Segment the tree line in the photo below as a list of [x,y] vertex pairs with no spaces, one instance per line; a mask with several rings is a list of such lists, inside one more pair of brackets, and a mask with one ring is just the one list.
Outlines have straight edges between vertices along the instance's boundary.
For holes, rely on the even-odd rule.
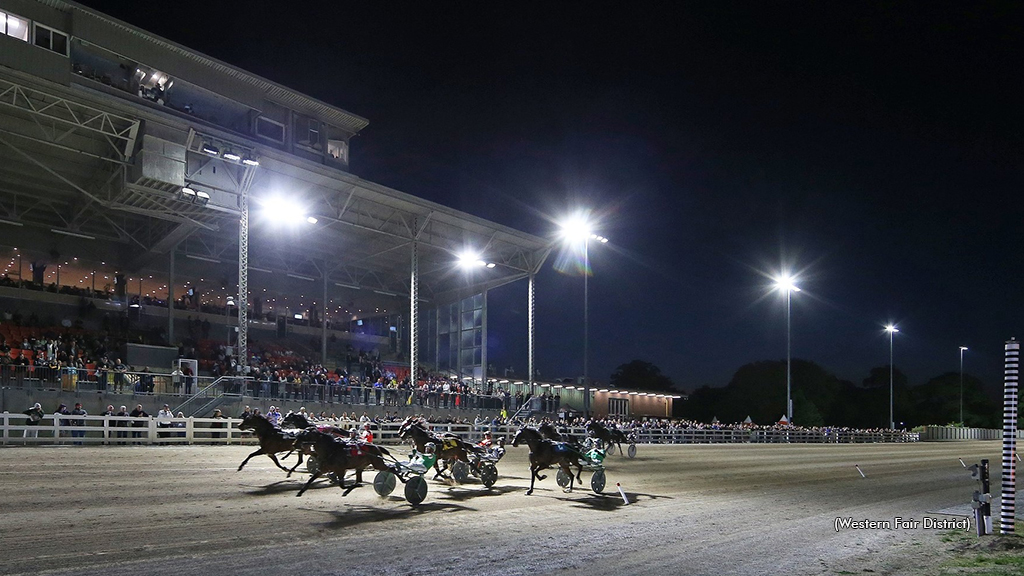
[[[890,389],[889,366],[874,367],[859,384],[841,379],[813,362],[793,358],[792,371],[793,424],[804,426],[838,426],[862,428],[886,428],[889,424]],[[749,416],[757,425],[777,422],[785,414],[786,386],[786,365],[784,361],[756,361],[740,367],[726,385],[721,387],[703,386],[689,393],[688,399],[675,401],[673,416],[709,423],[715,418],[727,423],[740,422]],[[960,424],[960,372],[948,372],[934,377],[922,384],[911,386],[905,374],[895,368],[893,375],[894,420],[898,428],[932,425]],[[981,380],[965,373],[963,377],[963,425],[970,427],[1002,428],[1001,400],[994,394],[990,394]],[[618,367],[609,379],[612,387],[679,393],[678,387],[653,364],[637,359]]]

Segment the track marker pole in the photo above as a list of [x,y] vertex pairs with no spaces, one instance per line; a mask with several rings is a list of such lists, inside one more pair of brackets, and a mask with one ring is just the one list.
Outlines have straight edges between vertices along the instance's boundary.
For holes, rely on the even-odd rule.
[[616,483],[617,488],[624,502],[624,504],[628,505],[630,503],[620,484],[621,483]]
[[866,476],[862,470],[860,469],[859,465],[856,465],[855,463],[855,467],[862,477],[862,478],[866,478]]
[[1020,344],[1012,337],[1005,345],[1004,392],[1003,423],[1003,441],[1001,479],[1002,488],[1001,493],[1000,530],[1002,534],[1015,534],[1016,467],[1017,462],[1013,456],[1017,455],[1018,394],[1019,360]]

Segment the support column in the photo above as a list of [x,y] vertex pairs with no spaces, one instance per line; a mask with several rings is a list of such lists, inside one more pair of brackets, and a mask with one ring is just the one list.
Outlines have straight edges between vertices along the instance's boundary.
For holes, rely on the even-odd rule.
[[248,305],[248,237],[249,215],[249,185],[252,171],[248,169],[246,183],[238,197],[240,213],[238,235],[239,254],[238,263],[238,317],[237,360],[245,373],[248,361],[247,350],[247,335],[248,323],[247,319]]
[[[418,251],[418,244],[415,237],[411,244],[410,292],[409,348],[410,352],[409,362],[410,366],[410,383],[415,386],[418,367]],[[416,230],[418,226],[414,218],[412,229]]]
[[323,312],[321,316],[322,331],[321,346],[321,364],[326,367],[327,361],[327,342],[328,338],[327,333],[327,319],[326,317],[328,309],[327,301],[328,295],[328,280],[326,272],[326,262],[325,264],[325,272],[323,276],[323,299],[322,304],[323,308]]
[[488,291],[484,290],[482,294],[481,327],[481,359],[482,381],[482,386],[486,389],[488,377],[487,348],[487,330],[488,324],[487,320],[488,302]]
[[167,337],[168,345],[174,346],[174,315],[175,310],[174,303],[175,270],[175,257],[177,245],[169,251],[169,261],[168,270],[169,274],[167,304],[168,302],[168,322]]
[[530,273],[528,281],[528,370],[528,382],[530,393],[534,394],[535,378],[535,284],[536,274]]
[[1012,338],[1005,345],[1003,437],[1002,466],[1001,480],[1002,484],[1001,501],[1000,534],[1014,534],[1015,524],[1015,509],[1016,489],[1015,485],[1018,395],[1019,360],[1020,344]]

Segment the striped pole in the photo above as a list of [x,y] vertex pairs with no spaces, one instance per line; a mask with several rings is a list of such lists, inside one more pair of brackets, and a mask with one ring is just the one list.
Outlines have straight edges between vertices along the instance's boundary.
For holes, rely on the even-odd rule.
[[1017,429],[1018,389],[1018,376],[1020,344],[1013,338],[1005,343],[1004,404],[1003,435],[1001,512],[1000,533],[1013,535],[1015,526],[1015,477],[1016,461],[1015,456]]

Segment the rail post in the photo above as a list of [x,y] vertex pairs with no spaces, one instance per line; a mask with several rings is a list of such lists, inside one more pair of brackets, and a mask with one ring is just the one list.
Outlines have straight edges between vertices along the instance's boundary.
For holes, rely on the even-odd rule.
[[1017,430],[1019,352],[1020,344],[1013,338],[1005,344],[1004,393],[1003,424],[1003,444],[1002,457],[1000,534],[1013,534],[1015,527],[1015,501],[1016,497],[1015,482],[1016,461],[1015,457]]

